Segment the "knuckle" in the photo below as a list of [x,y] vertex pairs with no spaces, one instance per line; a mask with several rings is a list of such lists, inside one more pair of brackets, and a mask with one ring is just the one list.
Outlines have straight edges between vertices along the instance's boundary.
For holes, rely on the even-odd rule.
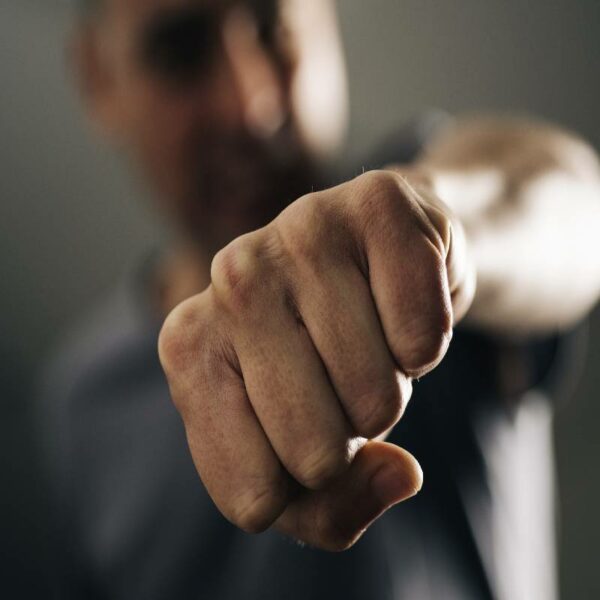
[[248,533],[259,533],[269,528],[284,509],[286,500],[281,481],[275,481],[269,484],[264,484],[245,491],[238,496],[232,506],[227,517],[233,524]]
[[400,193],[401,189],[399,185],[399,180],[398,175],[390,171],[382,170],[371,170],[358,177],[360,184],[373,194],[385,196],[396,196]]
[[322,242],[331,242],[331,237],[328,233],[330,229],[329,224],[331,220],[331,215],[322,194],[317,192],[309,194],[300,199],[287,209],[276,222],[282,249],[290,260],[295,264],[303,267],[310,265],[313,269],[318,267],[323,260],[324,250],[329,245]]
[[197,397],[196,391],[203,385],[222,372],[223,367],[228,361],[228,346],[227,339],[218,323],[218,315],[214,312],[211,297],[206,292],[185,301],[172,310],[164,322],[158,337],[158,353],[160,362],[169,384],[172,401],[185,421],[191,398]]
[[367,223],[379,218],[387,218],[391,213],[389,209],[391,205],[396,206],[400,199],[404,197],[397,174],[387,171],[370,171],[357,178],[357,193],[360,217],[366,219]]
[[247,234],[234,240],[215,255],[211,264],[211,280],[216,296],[228,307],[235,310],[243,310],[251,306],[260,287],[262,270],[260,245],[255,234]]
[[158,354],[162,366],[168,376],[185,369],[189,363],[200,322],[200,311],[195,297],[185,301],[172,310],[164,322],[158,337]]
[[332,481],[338,477],[348,468],[351,458],[346,444],[341,446],[333,449],[330,447],[321,447],[311,452],[303,458],[293,470],[295,477],[300,484],[305,487],[312,490],[319,490],[324,488]]

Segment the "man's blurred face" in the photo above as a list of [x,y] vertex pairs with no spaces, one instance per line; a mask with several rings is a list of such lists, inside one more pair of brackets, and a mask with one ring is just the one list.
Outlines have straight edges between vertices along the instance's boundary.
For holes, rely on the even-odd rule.
[[332,150],[343,133],[347,108],[344,71],[333,9],[329,0],[107,0],[87,31],[87,58],[80,63],[84,67],[89,108],[94,118],[133,155],[176,219],[194,234],[206,237],[206,243],[219,245],[241,233],[263,224],[310,184],[307,173],[316,159]]

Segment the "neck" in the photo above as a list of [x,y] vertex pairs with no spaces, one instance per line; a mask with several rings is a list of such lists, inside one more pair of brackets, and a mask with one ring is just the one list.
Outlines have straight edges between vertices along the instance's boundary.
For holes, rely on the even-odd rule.
[[188,298],[203,291],[210,284],[210,266],[212,257],[197,245],[186,240],[177,242],[167,253],[158,265],[156,276],[155,299],[160,314],[164,317],[177,305]]

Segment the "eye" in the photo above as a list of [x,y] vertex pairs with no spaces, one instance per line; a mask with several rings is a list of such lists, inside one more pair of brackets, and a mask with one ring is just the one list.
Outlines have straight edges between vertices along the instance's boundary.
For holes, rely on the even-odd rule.
[[270,47],[276,43],[280,23],[279,14],[279,3],[275,0],[252,0],[246,3],[246,7],[252,14],[255,22],[257,34],[259,39],[265,46]]
[[268,47],[272,47],[276,42],[278,33],[279,25],[278,20],[266,18],[257,20],[257,33],[261,43]]
[[293,40],[288,24],[284,18],[282,10],[283,0],[253,0],[253,14],[258,38],[263,46],[269,51],[272,57],[282,68],[286,70],[294,66],[296,55]]
[[218,26],[211,15],[198,11],[179,11],[159,15],[147,28],[141,50],[141,59],[145,68],[156,76],[173,83],[183,84],[191,82],[209,67],[218,43]]

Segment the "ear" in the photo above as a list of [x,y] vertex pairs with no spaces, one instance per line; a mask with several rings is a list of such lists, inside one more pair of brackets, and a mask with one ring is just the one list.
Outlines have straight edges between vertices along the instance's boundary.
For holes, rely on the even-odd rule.
[[71,36],[67,49],[67,61],[75,81],[76,87],[82,100],[86,114],[94,128],[104,135],[112,138],[120,129],[120,118],[115,79],[110,60],[101,44],[100,33],[96,25],[92,24],[80,24]]

